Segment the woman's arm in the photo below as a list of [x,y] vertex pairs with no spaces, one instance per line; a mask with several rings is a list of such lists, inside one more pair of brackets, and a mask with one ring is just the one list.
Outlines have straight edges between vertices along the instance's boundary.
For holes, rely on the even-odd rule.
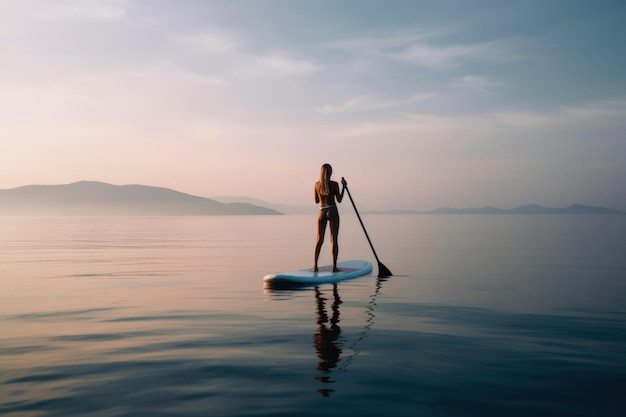
[[314,187],[314,193],[315,203],[319,205],[320,199],[318,191],[318,184],[320,183],[316,183]]
[[345,184],[346,186],[345,180],[342,179],[342,188],[340,192],[338,183],[335,182],[335,194],[337,201],[337,202],[341,203],[343,199],[345,190]]

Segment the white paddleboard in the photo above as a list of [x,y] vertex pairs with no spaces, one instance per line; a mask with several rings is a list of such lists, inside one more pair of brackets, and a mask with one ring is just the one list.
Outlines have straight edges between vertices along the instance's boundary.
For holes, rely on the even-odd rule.
[[359,277],[371,273],[372,269],[372,265],[370,262],[361,260],[350,260],[348,261],[341,261],[336,264],[340,272],[332,272],[332,266],[328,266],[320,267],[318,272],[312,272],[311,268],[304,269],[281,273],[265,275],[264,282],[269,283],[289,283],[312,284],[334,283]]

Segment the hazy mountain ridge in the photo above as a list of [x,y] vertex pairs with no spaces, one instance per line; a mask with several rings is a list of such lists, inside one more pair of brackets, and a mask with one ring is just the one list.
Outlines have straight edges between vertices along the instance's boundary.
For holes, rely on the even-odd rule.
[[[388,210],[384,211],[370,210],[364,210],[363,214],[624,214],[624,212],[605,207],[591,206],[576,204],[561,208],[547,207],[536,204],[527,204],[515,208],[505,209],[489,206],[477,208],[463,208],[459,209],[455,208],[443,207],[432,210]],[[217,201],[226,202],[246,202],[265,207],[274,209],[286,214],[308,214],[317,212],[318,207],[312,204],[311,206],[293,206],[282,204],[269,203],[263,200],[247,197],[223,196],[211,197]]]
[[258,206],[270,208],[285,214],[312,214],[317,212],[318,208],[314,203],[308,206],[302,205],[292,205],[277,203],[271,203],[260,199],[241,196],[212,196],[211,199],[224,203],[235,203],[235,202],[252,204]]
[[156,215],[277,215],[282,213],[269,208],[241,202],[223,203],[206,198],[192,195],[165,188],[134,184],[128,185],[115,185],[94,181],[80,181],[71,184],[55,185],[29,185],[7,190],[0,190],[0,215]]
[[[115,185],[94,181],[81,181],[70,184],[56,185],[28,185],[11,189],[0,190],[0,215],[26,216],[67,215],[134,215],[138,216],[189,215],[266,215],[293,214],[314,214],[319,209],[314,205],[302,206],[272,203],[249,197],[230,197],[226,196],[207,198],[192,195],[166,188],[134,184],[128,185]],[[624,214],[624,212],[608,208],[575,204],[562,208],[546,207],[535,204],[529,204],[510,209],[503,209],[490,206],[478,208],[464,208],[460,209],[443,207],[428,211],[410,210],[362,211],[368,214]],[[352,210],[344,210],[347,215]]]
[[460,209],[443,207],[428,211],[406,210],[393,210],[376,212],[374,213],[387,214],[624,214],[623,212],[605,207],[589,206],[578,204],[573,204],[564,208],[546,207],[535,204],[530,204],[508,209],[503,209],[489,206],[478,208],[464,208]]

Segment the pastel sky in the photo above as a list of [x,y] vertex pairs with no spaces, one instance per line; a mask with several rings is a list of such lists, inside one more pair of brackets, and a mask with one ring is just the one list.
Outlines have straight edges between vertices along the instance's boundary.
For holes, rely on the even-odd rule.
[[83,180],[162,186],[205,197],[222,195],[255,197],[274,203],[313,204],[313,185],[324,162],[333,164],[336,181],[345,176],[360,209],[431,209],[442,206],[475,207],[490,205],[505,208],[531,203],[557,207],[577,203],[626,209],[626,2],[599,0],[449,1],[293,0],[0,0],[0,190],[28,184],[61,184]]

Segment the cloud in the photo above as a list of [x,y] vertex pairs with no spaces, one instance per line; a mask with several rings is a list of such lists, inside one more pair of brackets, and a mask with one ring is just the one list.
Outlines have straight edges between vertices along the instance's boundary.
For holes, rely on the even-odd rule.
[[330,49],[337,49],[347,51],[362,53],[379,53],[383,51],[391,51],[418,42],[422,42],[429,39],[437,38],[449,33],[449,30],[443,29],[444,28],[426,32],[401,33],[390,35],[374,37],[360,37],[327,42],[324,46]]
[[498,87],[503,85],[502,83],[497,81],[493,81],[487,77],[471,75],[468,75],[463,77],[454,79],[450,84],[451,87],[465,90],[478,91],[487,91]]
[[[471,116],[450,116],[416,113],[402,120],[344,123],[318,136],[329,138],[338,154],[346,153],[368,166],[368,171],[360,174],[368,181],[382,175],[388,178],[401,178],[405,188],[415,190],[435,205],[490,204],[513,207],[533,201],[564,206],[575,202],[623,207],[623,179],[626,174],[623,157],[626,151],[626,142],[623,137],[626,126],[626,100],[616,99],[559,108],[543,113],[511,110],[485,113]],[[379,168],[375,161],[394,161]]]
[[253,61],[256,61],[257,70],[263,74],[286,75],[295,75],[306,74],[318,71],[322,67],[308,60],[291,57],[287,52],[278,52],[278,51],[255,57]]
[[620,129],[626,128],[626,99],[614,99],[597,101],[584,104],[565,106],[556,109],[551,112],[516,111],[512,110],[506,111],[494,111],[485,116],[483,122],[496,126],[525,129],[544,132],[557,130],[570,132],[562,137],[573,140],[591,132],[596,132],[585,140],[602,142],[621,136]]
[[560,108],[544,113],[521,111],[501,111],[472,116],[446,116],[418,113],[408,115],[405,119],[386,122],[361,122],[346,124],[329,133],[337,142],[358,140],[369,143],[384,143],[385,153],[396,153],[395,160],[400,163],[400,159],[430,163],[435,160],[444,162],[451,167],[455,160],[521,161],[530,170],[539,161],[545,161],[547,171],[551,163],[554,170],[564,169],[573,171],[586,165],[592,165],[600,162],[604,165],[622,165],[622,156],[626,150],[626,142],[623,138],[623,132],[626,127],[626,100],[616,99]]
[[445,68],[450,68],[457,65],[460,60],[476,54],[480,48],[474,45],[437,47],[426,44],[421,43],[408,46],[403,52],[387,54],[391,58],[434,69]]
[[173,42],[178,45],[193,53],[204,54],[216,54],[239,51],[245,44],[242,36],[234,31],[220,27],[214,26],[210,30],[206,30],[202,33],[192,34],[177,34],[172,36]]
[[387,57],[432,69],[446,69],[456,67],[469,60],[474,60],[487,61],[497,63],[508,62],[520,58],[514,51],[515,44],[507,40],[480,43],[449,45],[435,45],[423,43],[419,43],[408,45],[403,51],[399,52],[388,53]]
[[468,43],[446,43],[440,39],[450,34],[450,30],[443,29],[430,32],[373,37],[357,38],[334,41],[326,44],[327,48],[344,50],[353,54],[362,59],[402,62],[413,65],[431,69],[448,69],[456,67],[468,61],[477,60],[498,63],[509,62],[523,58],[519,50],[529,41],[516,38],[501,39],[486,42]]
[[44,20],[84,19],[91,19],[113,21],[124,20],[127,16],[129,5],[128,0],[58,0],[51,2],[43,0],[44,1],[36,1],[27,6],[31,9],[32,16]]
[[266,52],[249,52],[255,48],[254,43],[248,40],[241,34],[235,31],[221,27],[213,26],[208,30],[194,34],[176,34],[171,37],[173,43],[183,48],[186,52],[196,55],[211,55],[211,64],[222,73],[247,78],[288,76],[312,73],[318,71],[321,67],[309,60],[296,57],[288,51],[278,50]]
[[[170,64],[112,71],[84,72],[62,80],[45,83],[3,86],[4,96],[0,97],[0,118],[5,122],[31,119],[39,121],[34,125],[59,124],[92,125],[98,132],[106,126],[131,125],[155,135],[155,131],[170,132],[183,129],[193,121],[205,117],[207,111],[216,111],[219,107],[216,98],[228,84],[224,80],[201,75]],[[41,126],[39,135],[46,130]]]
[[414,103],[428,100],[434,97],[435,93],[422,93],[420,94],[415,94],[409,97],[398,100],[385,100],[372,95],[356,97],[349,100],[339,105],[324,105],[317,110],[322,113],[332,113],[359,112],[394,107],[398,107]]

